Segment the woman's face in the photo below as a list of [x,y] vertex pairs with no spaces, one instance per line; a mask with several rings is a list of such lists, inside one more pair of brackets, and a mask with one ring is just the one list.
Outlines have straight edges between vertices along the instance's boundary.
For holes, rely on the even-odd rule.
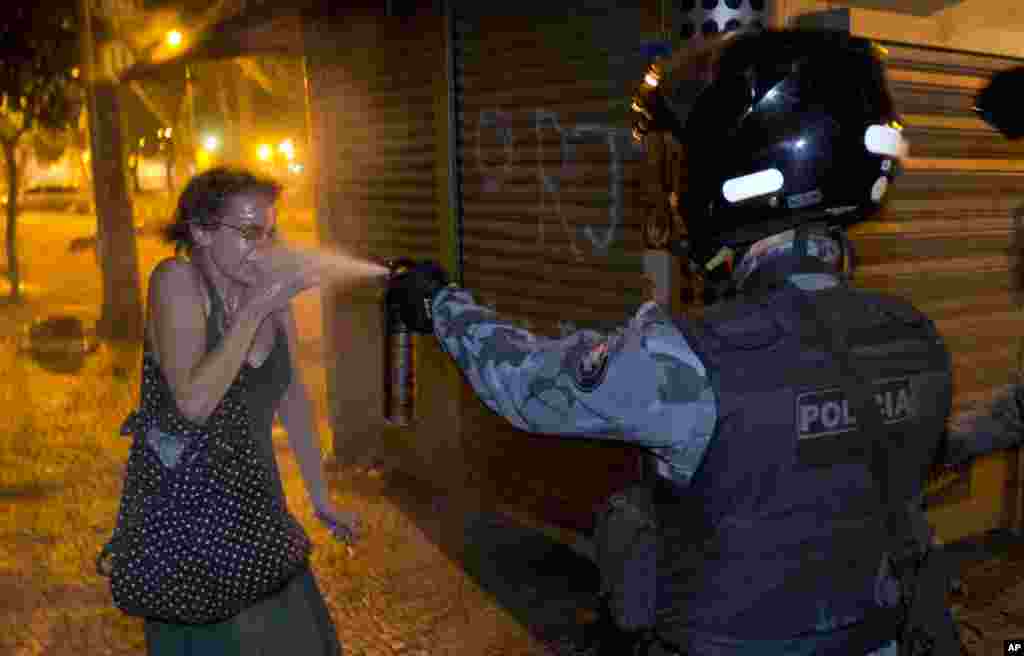
[[255,193],[242,193],[229,198],[218,220],[220,227],[207,231],[208,241],[205,245],[215,266],[226,276],[242,284],[251,285],[257,280],[261,272],[259,268],[260,261],[273,241],[276,234],[276,210],[272,196]]

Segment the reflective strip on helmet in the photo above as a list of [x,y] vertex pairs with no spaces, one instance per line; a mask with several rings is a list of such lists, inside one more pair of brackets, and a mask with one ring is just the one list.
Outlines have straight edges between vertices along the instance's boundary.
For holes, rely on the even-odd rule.
[[867,150],[874,154],[898,158],[906,157],[909,151],[909,146],[901,131],[892,127],[875,124],[868,127],[866,131],[864,140]]
[[727,180],[723,183],[722,190],[724,197],[731,203],[736,203],[741,201],[776,192],[782,189],[784,182],[783,174],[777,169],[773,168],[764,170],[751,174]]

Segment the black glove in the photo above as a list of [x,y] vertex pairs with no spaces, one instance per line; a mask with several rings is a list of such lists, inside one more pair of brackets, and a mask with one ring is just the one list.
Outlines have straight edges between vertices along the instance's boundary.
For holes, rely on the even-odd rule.
[[993,74],[988,84],[975,98],[975,110],[985,121],[998,130],[1007,138],[1013,140],[1024,137],[1024,121],[1021,121],[1017,96],[1024,80],[1024,67],[1020,66]]
[[425,334],[433,334],[433,323],[431,311],[431,304],[438,291],[447,286],[449,279],[447,272],[437,263],[427,260],[417,263],[407,260],[399,260],[388,264],[392,272],[388,281],[385,301],[389,314],[396,314],[410,331]]

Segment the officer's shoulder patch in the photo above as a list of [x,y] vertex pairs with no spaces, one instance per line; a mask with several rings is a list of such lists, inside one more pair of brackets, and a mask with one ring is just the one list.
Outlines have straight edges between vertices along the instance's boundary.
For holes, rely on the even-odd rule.
[[580,390],[588,393],[594,391],[604,380],[607,373],[610,351],[610,341],[606,338],[578,349],[570,361],[572,380]]

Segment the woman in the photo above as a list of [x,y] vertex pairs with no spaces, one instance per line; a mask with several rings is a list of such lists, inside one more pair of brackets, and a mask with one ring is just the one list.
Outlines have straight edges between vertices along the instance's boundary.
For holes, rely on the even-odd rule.
[[[296,365],[296,325],[290,302],[295,295],[320,283],[317,273],[274,245],[279,185],[242,170],[217,168],[193,177],[180,197],[174,222],[168,227],[165,237],[176,245],[178,256],[166,259],[155,268],[150,279],[146,333],[146,356],[154,358],[170,387],[179,411],[185,418],[201,424],[207,420],[243,367],[249,367],[248,400],[253,436],[272,473],[274,493],[285,499],[273,450],[271,429],[275,411],[282,421],[318,517],[338,534],[354,539],[358,521],[355,515],[339,512],[331,504],[321,468],[319,443],[313,420],[311,404]],[[332,621],[312,574],[307,570],[294,578],[279,594],[255,604],[230,620],[208,626],[181,625],[147,620],[144,627],[149,655],[260,654],[292,653],[307,656],[340,656],[341,650]],[[212,332],[214,346],[207,352],[207,337]]]

